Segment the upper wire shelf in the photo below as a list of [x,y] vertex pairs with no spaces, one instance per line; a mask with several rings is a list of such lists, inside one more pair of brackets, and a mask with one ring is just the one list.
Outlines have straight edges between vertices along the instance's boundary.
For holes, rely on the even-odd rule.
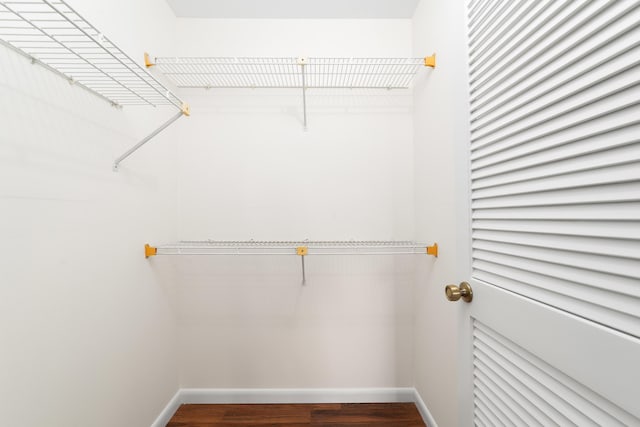
[[104,98],[115,106],[128,105],[173,105],[179,109],[183,109],[183,102],[162,84],[134,61],[62,0],[0,0],[0,42],[30,58],[34,63],[38,63]]
[[154,62],[147,62],[148,67],[155,65],[175,86],[183,88],[353,88],[378,89],[408,89],[420,67],[435,65],[435,57],[419,58],[346,58],[292,57],[281,58],[271,57],[157,57]]

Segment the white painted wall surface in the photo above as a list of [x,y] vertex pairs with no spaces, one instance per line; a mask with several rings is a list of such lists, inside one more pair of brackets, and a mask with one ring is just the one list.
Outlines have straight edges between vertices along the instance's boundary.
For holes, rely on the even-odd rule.
[[[24,426],[57,425],[132,426],[149,425],[178,387],[344,387],[398,387],[415,385],[441,425],[455,425],[455,343],[444,326],[456,316],[442,296],[442,285],[465,278],[454,275],[456,238],[451,212],[455,210],[456,173],[451,169],[466,121],[459,119],[466,79],[459,66],[464,60],[462,35],[452,23],[462,19],[462,11],[450,5],[421,4],[413,20],[258,20],[175,20],[164,2],[75,0],[69,3],[137,60],[145,50],[157,55],[284,56],[422,56],[438,51],[438,70],[423,70],[415,92],[343,91],[308,91],[309,132],[303,132],[300,94],[295,91],[184,90],[181,95],[192,104],[193,117],[182,119],[125,162],[119,174],[111,172],[111,161],[174,112],[133,107],[120,111],[0,47],[0,163],[1,232],[5,239],[0,254],[2,277],[0,284],[0,410],[8,424]],[[414,239],[440,242],[441,258],[341,257],[307,258],[308,286],[300,287],[300,260],[296,257],[217,257],[144,260],[141,244],[186,239]]]
[[457,324],[458,305],[445,300],[444,285],[469,279],[468,214],[467,196],[468,188],[467,146],[468,142],[468,82],[466,62],[466,39],[464,2],[438,2],[422,0],[413,16],[413,54],[437,52],[437,68],[424,77],[418,79],[414,91],[414,146],[416,234],[419,239],[433,239],[441,245],[439,259],[430,265],[418,265],[416,271],[416,292],[414,301],[415,319],[415,386],[440,426],[458,426],[457,356],[458,329]]
[[[265,56],[286,57],[309,56],[340,57],[402,57],[411,55],[411,20],[405,19],[217,19],[178,18],[176,22],[176,51],[182,56]],[[159,51],[156,56],[166,56]]]
[[[308,90],[309,132],[303,132],[301,92],[297,90],[190,90],[182,92],[193,106],[189,126],[179,141],[179,234],[181,239],[315,239],[409,239],[413,237],[412,97],[410,92]],[[240,387],[271,388],[304,387],[391,387],[412,385],[412,325],[413,259],[384,257],[307,257],[307,286],[301,287],[300,258],[292,257],[197,257],[174,260],[179,269],[176,300],[181,352],[181,386],[186,387]],[[406,56],[411,54],[411,20],[367,21],[329,20],[319,21],[281,20],[236,21],[178,19],[177,48],[183,55],[244,56]]]
[[[94,95],[76,87],[0,45],[0,234],[3,240],[0,249],[0,409],[3,425],[27,427],[54,426],[149,426],[178,387],[175,324],[169,301],[171,270],[154,268],[142,255],[143,244],[149,239],[175,239],[175,201],[176,183],[170,134],[160,136],[124,164],[119,174],[111,172],[113,159],[173,114],[172,110],[134,107],[116,110]],[[123,46],[132,57],[142,59],[143,45],[163,44],[171,38],[161,35],[174,23],[169,9],[159,1],[125,2],[70,1],[71,5],[116,42],[125,42]]]

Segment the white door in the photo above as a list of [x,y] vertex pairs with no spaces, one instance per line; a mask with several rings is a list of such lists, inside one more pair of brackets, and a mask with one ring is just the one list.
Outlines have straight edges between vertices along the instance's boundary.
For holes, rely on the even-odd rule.
[[461,398],[461,425],[496,426],[640,426],[640,0],[603,1],[528,1],[470,0],[468,4],[468,24],[471,124],[470,146],[471,190],[472,303],[459,302],[463,338],[461,368],[469,393]]

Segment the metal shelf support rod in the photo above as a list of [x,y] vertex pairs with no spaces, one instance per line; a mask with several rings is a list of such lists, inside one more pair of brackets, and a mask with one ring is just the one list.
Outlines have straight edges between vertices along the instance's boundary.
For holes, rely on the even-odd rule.
[[303,109],[303,114],[304,130],[307,131],[307,121],[306,100],[306,93],[305,72],[305,65],[303,62],[301,65],[302,87]]
[[116,173],[119,169],[120,163],[132,154],[165,129],[184,115],[188,115],[186,107],[181,110],[158,128],[119,157],[114,161],[113,169]]
[[308,253],[308,247],[306,246],[298,246],[296,249],[296,254],[300,256],[301,257],[302,277],[302,286],[306,285],[306,281],[305,262],[305,257]]
[[[308,64],[309,58],[305,57],[298,57],[296,60],[296,64],[300,66],[301,86],[302,90],[303,110],[303,119],[304,131],[308,131],[307,124],[306,98],[306,92],[307,88],[306,83],[306,65]],[[276,77],[275,81],[277,84],[278,80]]]

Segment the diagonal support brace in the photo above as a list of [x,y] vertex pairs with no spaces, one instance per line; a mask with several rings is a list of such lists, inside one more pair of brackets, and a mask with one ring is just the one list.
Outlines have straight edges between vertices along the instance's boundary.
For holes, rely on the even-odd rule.
[[120,163],[140,148],[150,140],[161,132],[181,117],[190,115],[190,110],[188,104],[183,104],[181,110],[175,115],[162,125],[119,157],[114,161],[113,169],[116,173],[119,169]]

